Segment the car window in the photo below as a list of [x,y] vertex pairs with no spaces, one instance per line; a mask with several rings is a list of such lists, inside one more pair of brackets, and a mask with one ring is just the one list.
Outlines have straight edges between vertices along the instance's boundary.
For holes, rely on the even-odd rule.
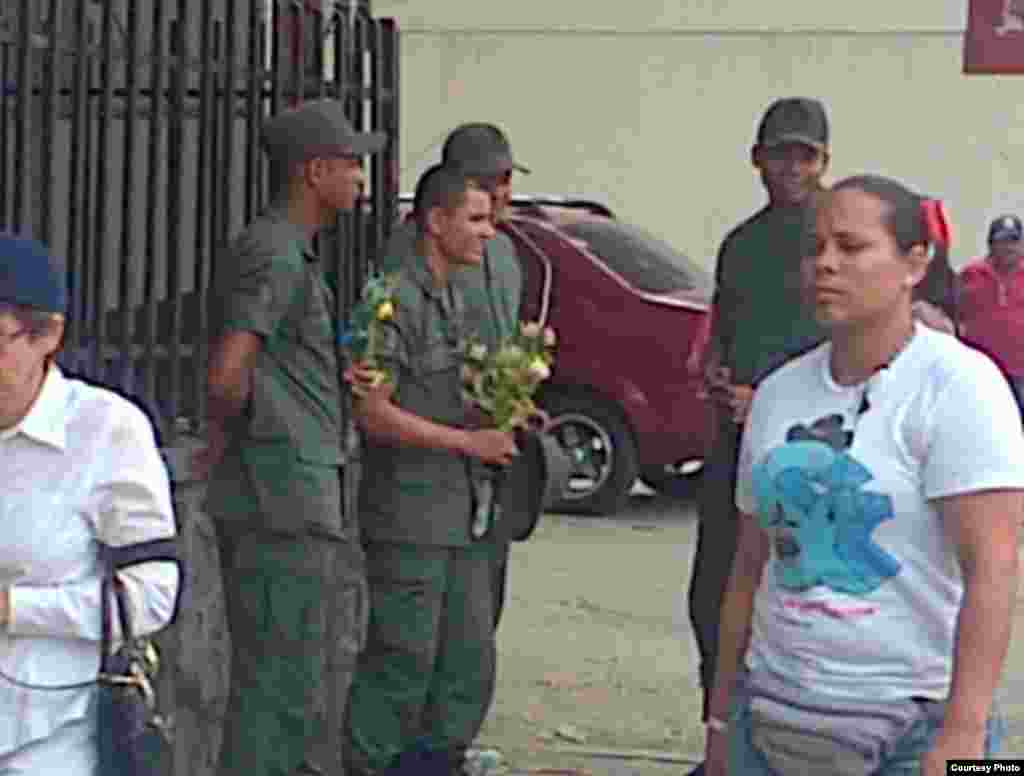
[[686,290],[710,293],[712,282],[709,272],[660,238],[641,228],[617,221],[585,220],[564,225],[561,229],[571,236],[587,243],[591,251],[632,286],[642,291],[652,293],[668,293]]

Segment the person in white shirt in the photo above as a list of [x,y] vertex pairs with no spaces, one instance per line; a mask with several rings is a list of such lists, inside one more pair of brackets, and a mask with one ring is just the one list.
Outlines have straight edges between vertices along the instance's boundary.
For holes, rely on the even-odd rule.
[[[176,535],[167,472],[156,445],[153,428],[141,410],[115,393],[66,378],[53,361],[63,339],[66,295],[64,265],[35,240],[0,235],[0,472],[0,690],[0,775],[93,776],[97,767],[95,680],[99,665],[101,569],[97,542],[117,547]],[[176,564],[148,561],[121,571],[136,635],[150,634],[167,624],[172,617],[179,582]],[[29,688],[80,684],[78,689],[46,690]]]
[[950,336],[913,321],[913,292],[926,273],[935,246],[949,243],[941,208],[886,178],[859,176],[836,184],[817,212],[815,248],[803,263],[803,278],[817,317],[830,333],[827,342],[778,369],[758,386],[742,442],[736,498],[743,528],[723,608],[718,677],[711,700],[707,752],[708,774],[878,776],[945,774],[947,760],[990,757],[998,746],[1000,727],[993,700],[1007,652],[1018,571],[1017,527],[1024,502],[1024,439],[1009,388],[992,361]]

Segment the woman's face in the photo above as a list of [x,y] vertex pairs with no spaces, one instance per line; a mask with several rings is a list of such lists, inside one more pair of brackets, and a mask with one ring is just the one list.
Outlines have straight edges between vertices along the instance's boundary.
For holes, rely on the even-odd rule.
[[46,333],[32,334],[25,325],[9,312],[0,312],[0,404],[17,405],[26,400],[27,394],[37,388],[40,375],[45,367],[47,356],[56,351],[60,341],[62,326],[55,322]]
[[817,214],[814,247],[810,255],[804,258],[802,266],[805,289],[819,321],[827,327],[870,325],[910,308],[912,289],[923,277],[928,261],[923,248],[916,247],[906,254],[901,252],[885,223],[889,206],[877,197],[854,188],[832,191],[824,200]]

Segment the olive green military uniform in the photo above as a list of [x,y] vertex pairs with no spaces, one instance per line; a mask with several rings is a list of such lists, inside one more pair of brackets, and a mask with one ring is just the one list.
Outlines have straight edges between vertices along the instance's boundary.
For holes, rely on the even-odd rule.
[[344,701],[364,634],[365,584],[362,554],[354,521],[341,511],[341,387],[332,314],[333,298],[303,230],[272,209],[252,223],[218,266],[212,314],[221,331],[248,331],[260,335],[264,343],[254,366],[249,406],[231,433],[228,451],[211,476],[205,508],[217,522],[227,610],[232,640],[231,687],[219,773],[251,776],[341,772],[336,732],[343,726]]
[[[813,226],[814,208],[807,206],[765,208],[731,232],[723,242],[716,267],[715,330],[722,347],[722,365],[731,368],[733,384],[758,384],[767,374],[791,358],[820,342],[824,334],[801,295],[800,262],[807,249]],[[720,608],[735,551],[738,528],[735,503],[736,469],[741,429],[722,414],[712,454],[706,463],[698,506],[700,518],[698,538],[689,593],[689,610],[701,657],[701,670],[705,714],[714,682]]]
[[[469,533],[473,500],[467,459],[449,451],[366,442],[359,503],[371,597],[371,615],[366,650],[362,653],[350,700],[348,742],[351,769],[357,774],[381,772],[403,753],[417,746],[449,753],[454,763],[477,735],[492,699],[495,674],[492,579],[493,547],[489,542],[474,542]],[[459,346],[465,334],[465,307],[458,285],[437,288],[423,258],[406,262],[398,273],[394,315],[377,356],[396,378],[395,403],[408,412],[444,425],[462,427],[467,419],[461,395]]]
[[[453,274],[453,280],[463,295],[467,330],[492,348],[513,334],[518,325],[523,284],[522,271],[514,244],[505,234],[499,232],[486,245],[483,265],[479,268],[471,267],[463,268]],[[416,258],[416,227],[414,222],[406,221],[395,229],[381,262],[382,272],[392,272]],[[494,572],[493,587],[495,595],[494,608],[496,629],[505,605],[509,547],[507,542],[494,542]],[[476,465],[477,476],[484,476],[480,466]]]

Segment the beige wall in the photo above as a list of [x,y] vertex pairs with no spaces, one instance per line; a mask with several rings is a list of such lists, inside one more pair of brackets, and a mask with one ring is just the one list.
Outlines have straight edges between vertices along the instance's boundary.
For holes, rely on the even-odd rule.
[[596,2],[592,0],[521,0],[517,3],[458,0],[374,0],[375,14],[396,16],[403,31],[403,185],[411,189],[419,172],[438,157],[438,146],[451,126],[466,120],[491,120],[507,129],[518,156],[534,168],[534,175],[518,180],[518,191],[588,195],[607,201],[620,215],[650,227],[709,265],[723,233],[762,204],[762,193],[747,154],[763,106],[788,93],[818,96],[828,104],[833,124],[833,179],[862,170],[889,174],[948,199],[958,234],[954,260],[959,264],[982,249],[987,220],[1004,209],[1024,211],[1024,78],[961,76],[961,51],[966,2],[954,0],[863,0],[851,2],[794,0],[765,4],[734,0]]

